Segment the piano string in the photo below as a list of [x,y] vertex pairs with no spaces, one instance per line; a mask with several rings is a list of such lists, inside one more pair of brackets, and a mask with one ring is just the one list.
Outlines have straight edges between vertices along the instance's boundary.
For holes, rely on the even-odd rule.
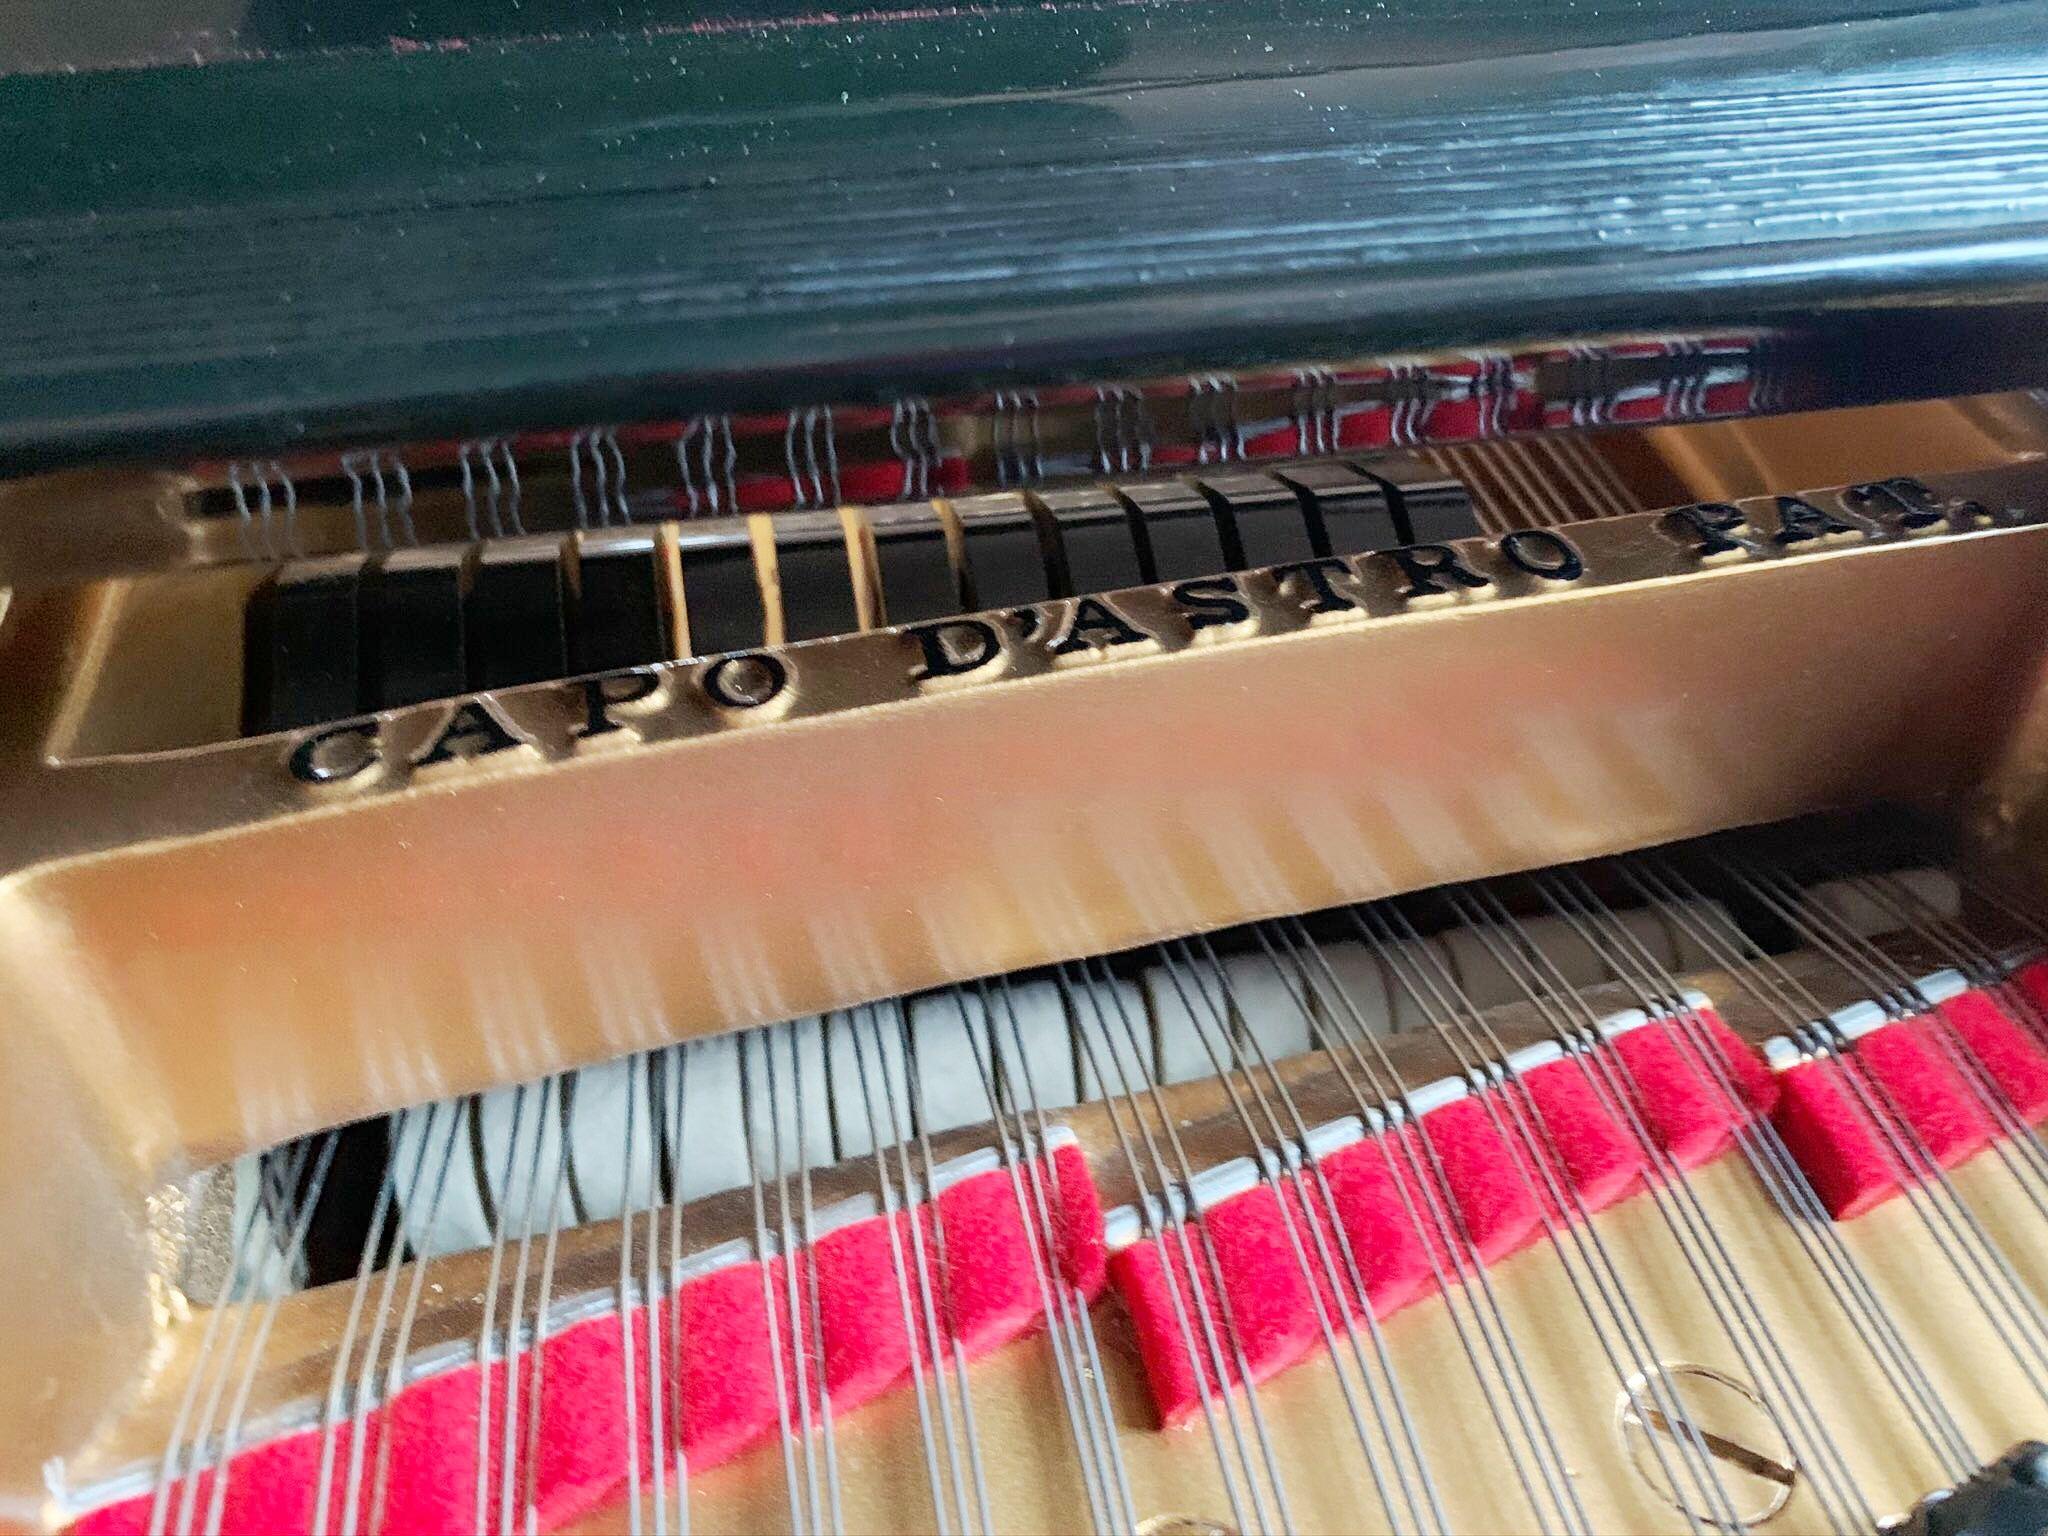
[[[2048,1159],[2031,1125],[2045,1106],[2019,1104],[1943,1010],[1958,982],[2048,1053],[2047,993],[2016,981],[2048,935],[2035,904],[1978,871],[1942,875],[1727,839],[1161,943],[1138,957],[1091,959],[955,987],[919,1006],[869,1004],[822,1023],[855,1081],[824,1081],[806,1067],[802,1022],[760,1029],[736,1048],[749,1249],[754,1256],[814,1253],[822,1231],[813,1164],[833,1158],[817,1123],[848,1117],[878,1212],[892,1219],[930,1199],[946,1168],[920,1062],[947,1032],[980,1087],[979,1111],[1026,1232],[1040,1327],[1084,1505],[1097,1528],[1136,1528],[1146,1512],[1128,1472],[1129,1417],[1107,1392],[1100,1307],[1063,1273],[1052,1211],[1075,1164],[1045,1157],[1067,1104],[1045,1102],[1048,988],[1105,1127],[1090,1143],[1129,1191],[1143,1240],[1171,1251],[1170,1317],[1197,1396],[1190,1432],[1206,1445],[1232,1530],[1302,1529],[1267,1397],[1282,1382],[1232,1309],[1246,1294],[1196,1192],[1218,1157],[1189,1138],[1153,1034],[1167,999],[1234,1136],[1247,1187],[1273,1196],[1285,1248],[1258,1261],[1293,1268],[1342,1405],[1353,1475],[1393,1531],[1446,1529],[1448,1467],[1411,1406],[1433,1383],[1405,1376],[1367,1291],[1372,1255],[1355,1248],[1323,1155],[1332,1104],[1355,1116],[1387,1162],[1430,1267],[1419,1305],[1443,1309],[1529,1528],[1570,1533],[1594,1528],[1526,1337],[1473,1230],[1473,1205],[1430,1135],[1429,1087],[1395,1062],[1387,1042],[1417,1032],[1434,1041],[1496,1141],[1540,1247],[1566,1279],[1589,1350],[1618,1390],[1649,1481],[1689,1530],[1750,1528],[1802,1487],[1828,1530],[1868,1530],[1879,1516],[1843,1448],[1839,1404],[1806,1377],[1784,1327],[1759,1307],[1692,1170],[1644,1118],[1651,1091],[1603,1029],[1602,987],[1625,993],[1700,1080],[1733,1102],[1751,1102],[1682,968],[1719,970],[1797,1046],[1797,1060],[1836,1062],[1861,1124],[1883,1150],[1897,1194],[2039,1402],[2048,1407],[2048,1326],[2034,1287],[1897,1093],[1859,1054],[1870,1008],[1938,1053],[1996,1134],[1981,1141],[2038,1215]],[[702,1044],[632,1057],[606,1133],[620,1139],[616,1198],[583,1200],[616,1224],[617,1270],[610,1288],[624,1415],[614,1485],[635,1528],[687,1529],[694,1476],[681,1427],[696,1405],[677,1399],[681,1309],[642,1310],[686,1285],[695,1202],[678,1197]],[[548,1358],[538,1341],[562,1327],[558,1265],[577,1153],[575,1073],[518,1087],[499,1145],[481,1323],[465,1350],[502,1368],[473,1376],[474,1479],[460,1522],[510,1533],[558,1522],[540,1467]],[[301,1462],[313,1530],[383,1529],[406,1446],[365,1429],[406,1388],[444,1200],[472,1170],[481,1104],[473,1098],[422,1108],[381,1181],[351,1288],[345,1331],[309,1426],[319,1452]],[[150,1492],[83,1521],[84,1530],[222,1531],[245,1454],[265,1435],[248,1404],[340,1142],[330,1131],[260,1159],[262,1198],[248,1204]],[[1606,1228],[1575,1187],[1569,1153],[1496,1022],[1504,1003],[1522,1007],[1640,1159],[1638,1191],[1707,1307],[1768,1432],[1761,1448],[1706,1427]],[[941,1531],[1001,1529],[971,1362],[947,1312],[944,1220],[890,1220],[892,1294],[870,1298],[908,1343],[892,1392],[913,1402],[931,1524]],[[1959,1482],[1986,1459],[1902,1320],[1768,1114],[1739,1114],[1729,1136],[1935,1466]],[[776,1417],[752,1455],[780,1458],[785,1518],[795,1530],[846,1529],[841,1448],[861,1421],[827,1389],[819,1267],[785,1264],[766,1309]],[[1405,1004],[1400,1033],[1345,978],[1364,961]],[[1757,943],[1730,904],[1790,929],[1801,964]],[[1288,1044],[1307,1044],[1335,1086],[1308,1097]]]

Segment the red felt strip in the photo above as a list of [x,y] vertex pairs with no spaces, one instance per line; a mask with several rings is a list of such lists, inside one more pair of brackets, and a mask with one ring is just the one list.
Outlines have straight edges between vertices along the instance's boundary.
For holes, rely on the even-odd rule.
[[2037,1013],[2048,1015],[2048,957],[2029,962],[2017,968],[2012,975],[2011,982]]
[[1967,1084],[1921,1031],[1892,1022],[1857,1040],[1853,1054],[1879,1091],[1870,1094],[1873,1103],[1887,1106],[1942,1168],[1954,1167],[1989,1145],[1995,1129]]
[[1773,1118],[1780,1134],[1829,1213],[1837,1219],[1849,1219],[1881,1203],[1899,1190],[1898,1174],[1877,1131],[1844,1081],[1845,1067],[1831,1058],[1801,1062],[1779,1073],[1781,1095]]
[[1401,1154],[1377,1140],[1369,1139],[1341,1149],[1322,1159],[1320,1165],[1345,1241],[1375,1315],[1384,1318],[1416,1298],[1432,1282],[1431,1251],[1417,1224],[1428,1219],[1427,1208],[1412,1198],[1404,1204],[1401,1189],[1408,1179],[1396,1169]]
[[[1491,1264],[1523,1245],[1535,1232],[1543,1217],[1527,1168],[1477,1099],[1466,1096],[1432,1111],[1417,1122],[1454,1201],[1466,1235],[1483,1262]],[[1433,1171],[1425,1154],[1424,1169]]]
[[[1783,1095],[1776,1118],[1781,1134],[1831,1215],[1844,1220],[1859,1215],[1898,1192],[1903,1178],[1920,1178],[1922,1150],[1943,1168],[1956,1166],[1981,1151],[2002,1133],[1970,1081],[1958,1070],[1949,1050],[1969,1052],[2028,1124],[2048,1118],[2048,1056],[1989,992],[1974,988],[1936,1006],[1935,1016],[1884,1025],[1855,1042],[1853,1064],[1868,1078],[1859,1091],[1846,1076],[1848,1065],[1832,1060],[1801,1063],[1780,1074]],[[2048,987],[2048,968],[2038,961],[2015,976],[2023,991]],[[1895,1148],[1892,1138],[1911,1137]]]
[[[1307,1210],[1292,1180],[1257,1186],[1216,1205],[1185,1230],[1131,1244],[1113,1257],[1110,1272],[1129,1313],[1148,1386],[1163,1424],[1182,1424],[1202,1411],[1204,1388],[1212,1395],[1241,1379],[1234,1342],[1253,1381],[1263,1380],[1309,1353],[1360,1307],[1352,1269],[1375,1316],[1385,1317],[1425,1293],[1436,1278],[1469,1270],[1469,1256],[1453,1261],[1444,1223],[1455,1221],[1489,1265],[1533,1239],[1542,1222],[1541,1179],[1526,1166],[1519,1128],[1507,1121],[1512,1144],[1479,1101],[1468,1097],[1437,1108],[1390,1137],[1372,1137],[1327,1155],[1302,1180]],[[1527,1127],[1541,1156],[1552,1156],[1589,1210],[1606,1206],[1635,1184],[1643,1166],[1642,1150],[1603,1105],[1576,1062],[1560,1061],[1532,1071],[1524,1079],[1542,1125]],[[1517,1109],[1500,1100],[1504,1118]]]
[[[1687,1019],[1658,1018],[1615,1037],[1612,1043],[1627,1066],[1631,1090],[1645,1127],[1671,1157],[1683,1167],[1697,1166],[1721,1153],[1735,1129],[1752,1114],[1769,1114],[1780,1087],[1762,1058],[1708,1006],[1690,1010]],[[1700,1031],[1716,1050],[1713,1058],[1701,1055]]]
[[1727,1143],[1741,1116],[1689,1043],[1673,1038],[1678,1025],[1658,1020],[1615,1037],[1613,1045],[1628,1068],[1627,1079],[1644,1126],[1668,1155],[1683,1167],[1695,1167],[1715,1157]]
[[1712,1041],[1719,1047],[1721,1062],[1736,1092],[1752,1111],[1760,1115],[1768,1115],[1776,1102],[1779,1089],[1777,1077],[1758,1051],[1731,1028],[1710,1005],[1689,1010],[1691,1017],[1704,1027]]
[[[1066,1146],[1022,1170],[997,1169],[960,1180],[918,1211],[896,1214],[900,1259],[883,1216],[842,1227],[796,1258],[794,1318],[785,1260],[730,1265],[688,1281],[671,1302],[576,1323],[520,1359],[509,1381],[504,1363],[445,1371],[415,1383],[366,1414],[356,1524],[369,1524],[368,1488],[385,1458],[384,1528],[414,1536],[458,1536],[477,1527],[479,1423],[488,1412],[483,1524],[498,1525],[508,1431],[514,1462],[510,1494],[521,1525],[530,1499],[538,1528],[549,1529],[594,1509],[616,1493],[627,1475],[627,1392],[632,1391],[643,1479],[671,1453],[652,1439],[655,1404],[660,1402],[663,1436],[699,1472],[733,1457],[828,1395],[835,1411],[850,1410],[886,1391],[908,1371],[912,1348],[929,1355],[929,1328],[973,1357],[1038,1325],[1048,1283],[1065,1283],[1092,1297],[1105,1278],[1099,1196],[1080,1150]],[[224,1495],[224,1530],[308,1530],[327,1438],[332,1439],[330,1529],[343,1527],[352,1429],[343,1422],[329,1438],[313,1428],[239,1450]],[[91,1511],[73,1525],[88,1536],[130,1536],[150,1528],[153,1494]],[[930,1289],[937,1315],[915,1308],[906,1334],[899,1275],[919,1299]],[[1054,1232],[1043,1242],[1036,1234],[1034,1187],[1043,1189]],[[203,1519],[214,1475],[201,1473],[192,1494]],[[634,1383],[625,1382],[624,1327],[635,1337]],[[816,1276],[818,1337],[810,1329],[812,1262]],[[1018,1207],[1019,1184],[1035,1216],[1028,1224]],[[183,1484],[169,1495],[175,1519]]]
[[2048,1118],[2048,1055],[1991,993],[1981,989],[1972,989],[1937,1005],[1935,1012],[1948,1029],[1970,1051],[2027,1124],[2037,1124]]
[[1580,1204],[1590,1213],[1606,1208],[1631,1190],[1645,1167],[1646,1156],[1638,1140],[1606,1107],[1579,1061],[1564,1058],[1526,1072],[1521,1079],[1535,1105],[1557,1156]]
[[[1260,1383],[1299,1360],[1323,1341],[1326,1326],[1334,1340],[1357,1310],[1345,1242],[1363,1278],[1368,1272],[1367,1226],[1345,1220],[1344,1205],[1372,1182],[1359,1165],[1331,1158],[1323,1161],[1323,1180],[1308,1172],[1274,1186],[1265,1182],[1219,1203],[1183,1229],[1132,1244],[1110,1258],[1110,1273],[1129,1311],[1146,1380],[1163,1423],[1176,1426],[1202,1412],[1204,1387],[1212,1395],[1245,1377]],[[1412,1297],[1415,1287],[1407,1275],[1372,1266],[1390,1297],[1397,1289]],[[1327,1215],[1333,1204],[1346,1229],[1341,1243]]]

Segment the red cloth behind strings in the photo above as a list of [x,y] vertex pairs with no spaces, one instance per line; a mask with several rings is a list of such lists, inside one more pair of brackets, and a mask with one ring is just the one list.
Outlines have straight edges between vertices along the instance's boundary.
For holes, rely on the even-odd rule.
[[2031,1033],[1988,990],[1972,989],[1938,1005],[1935,1012],[1951,1033],[1965,1045],[2012,1104],[2023,1123],[2034,1125],[2048,1118],[2048,1056]]
[[[1958,1051],[2008,1100],[2021,1121],[2033,1125],[2048,1116],[2048,1054],[1989,991],[1974,988],[1936,1006],[1935,1015],[1884,1025],[1854,1043],[1853,1060],[1861,1078],[1851,1078],[1851,1066],[1838,1058],[1802,1062],[1780,1074],[1784,1094],[1775,1117],[1780,1133],[1828,1211],[1837,1219],[1851,1219],[1900,1192],[1904,1176],[1921,1177],[1927,1157],[1948,1169],[1976,1155],[2001,1133],[1985,1104],[1985,1095],[1955,1066]],[[2048,983],[2048,973],[2038,961],[2015,976],[2027,993]]]
[[[1107,1270],[1099,1198],[1085,1157],[1069,1145],[1028,1170],[995,1169],[963,1180],[894,1222],[879,1216],[838,1229],[798,1256],[793,1323],[789,1271],[782,1258],[734,1264],[688,1281],[673,1299],[576,1323],[521,1356],[509,1384],[504,1363],[447,1370],[412,1384],[365,1416],[358,1475],[350,1477],[354,1431],[344,1417],[330,1436],[309,1428],[238,1450],[223,1498],[224,1531],[310,1531],[325,1459],[330,1464],[327,1529],[368,1529],[379,1457],[388,1457],[381,1529],[406,1536],[455,1536],[501,1523],[508,1441],[515,1529],[530,1501],[542,1530],[570,1521],[616,1495],[628,1479],[627,1400],[631,1392],[641,1479],[650,1480],[658,1445],[666,1458],[679,1446],[693,1472],[708,1469],[800,1420],[807,1402],[814,1422],[827,1396],[835,1414],[849,1412],[896,1385],[909,1370],[912,1351],[928,1361],[934,1332],[941,1348],[979,1355],[1038,1326],[1046,1301],[1041,1279],[1096,1296]],[[150,1530],[154,1495],[143,1495],[90,1512],[72,1527],[81,1536],[137,1536]],[[204,1523],[214,1474],[201,1473],[193,1489],[195,1525]],[[1024,1217],[1018,1198],[1035,1214],[1041,1189],[1053,1231],[1044,1238]],[[177,1529],[185,1483],[169,1490],[167,1528]],[[628,1325],[635,1343],[630,1388],[623,1345]],[[912,1298],[908,1336],[901,1296],[906,1285]],[[818,1337],[811,1325],[814,1272]],[[478,1519],[479,1470],[486,1490]]]
[[[1152,1399],[1164,1424],[1187,1423],[1228,1383],[1265,1380],[1327,1342],[1348,1349],[1346,1322],[1369,1307],[1383,1318],[1436,1286],[1472,1272],[1460,1232],[1489,1264],[1538,1238],[1545,1206],[1562,1215],[1530,1157],[1541,1158],[1560,1190],[1571,1190],[1570,1214],[1601,1209],[1635,1189],[1648,1157],[1632,1131],[1607,1107],[1606,1082],[1626,1083],[1647,1130],[1677,1156],[1665,1133],[1679,1134],[1695,1161],[1727,1146],[1731,1129],[1775,1091],[1770,1075],[1748,1046],[1707,1009],[1701,1011],[1744,1105],[1690,1087],[1697,1075],[1677,1046],[1628,1078],[1589,1077],[1585,1064],[1567,1058],[1524,1073],[1525,1101],[1506,1088],[1490,1090],[1495,1113],[1471,1096],[1431,1111],[1412,1126],[1347,1146],[1320,1159],[1321,1180],[1307,1170],[1223,1200],[1181,1230],[1133,1243],[1110,1258],[1110,1274],[1128,1309]],[[1639,1036],[1662,1038],[1660,1020],[1616,1038],[1616,1046]]]
[[[1694,1009],[1689,1022],[1659,1019],[1617,1037],[1612,1044],[1625,1065],[1631,1091],[1646,1129],[1680,1166],[1694,1167],[1719,1155],[1747,1110],[1766,1114],[1776,1100],[1777,1086],[1767,1066],[1711,1008]],[[1719,1047],[1719,1060],[1711,1063],[1699,1050],[1702,1034]],[[1731,1100],[1730,1090],[1741,1097],[1742,1105]]]

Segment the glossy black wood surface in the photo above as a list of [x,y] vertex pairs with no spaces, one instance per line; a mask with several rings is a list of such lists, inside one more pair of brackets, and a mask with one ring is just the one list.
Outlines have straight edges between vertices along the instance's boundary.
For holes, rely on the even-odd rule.
[[[2048,4],[2033,0],[1933,5],[1905,0],[1652,0],[1601,6],[1455,0],[1194,0],[938,6],[840,15],[658,3],[585,7],[174,4],[91,40],[65,34],[52,0],[30,0],[0,105],[0,464],[17,467],[112,453],[272,450],[314,437],[371,438],[1065,378],[1217,367],[1630,326],[1849,317],[1874,393],[1902,392],[1903,369],[2024,383],[2034,355],[2011,323],[1898,331],[1851,314],[1871,300],[2009,297],[2048,277]],[[193,10],[231,13],[194,42]]]

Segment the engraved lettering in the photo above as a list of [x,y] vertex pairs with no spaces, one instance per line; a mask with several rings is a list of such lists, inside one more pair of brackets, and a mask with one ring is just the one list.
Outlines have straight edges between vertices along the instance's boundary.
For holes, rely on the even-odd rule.
[[911,626],[905,631],[917,639],[922,651],[922,664],[910,674],[913,681],[922,682],[937,678],[961,675],[986,666],[1001,654],[1000,636],[992,625],[980,619],[951,619]]
[[585,714],[585,723],[571,734],[578,740],[619,731],[623,726],[611,713],[613,708],[642,700],[653,694],[659,685],[659,674],[650,668],[637,668],[586,678],[579,683]]
[[378,724],[374,721],[359,721],[330,727],[304,738],[295,745],[288,758],[288,768],[294,778],[309,784],[329,784],[355,777],[377,762]]
[[462,703],[454,710],[426,753],[416,760],[419,766],[427,766],[451,760],[458,756],[479,757],[520,746],[521,742],[486,699],[472,699]]
[[1702,502],[1672,509],[1667,515],[1686,524],[1699,541],[1695,553],[1704,558],[1735,552],[1762,553],[1764,546],[1754,539],[1734,534],[1733,530],[1744,527],[1746,520],[1741,509],[1727,502]]
[[1225,575],[1184,581],[1172,586],[1169,596],[1182,609],[1191,630],[1245,623],[1251,618],[1251,609],[1242,597],[1242,589],[1234,577]]
[[1028,641],[1036,635],[1040,626],[1041,616],[1035,608],[1024,607],[1011,610],[1003,616],[1019,640]]
[[1801,497],[1790,495],[1780,495],[1774,498],[1779,527],[1772,540],[1781,546],[1834,534],[1858,531],[1854,525]]
[[1090,596],[1078,599],[1065,634],[1049,647],[1054,655],[1066,655],[1094,646],[1108,648],[1146,642],[1150,637],[1130,624],[1102,599]]
[[1876,515],[1890,514],[1902,530],[1910,532],[1921,530],[1942,522],[1945,517],[1936,494],[1919,480],[1903,476],[1849,486],[1840,493],[1845,507],[1855,510],[1869,511]]
[[1405,599],[1448,594],[1454,590],[1444,582],[1468,589],[1484,588],[1490,584],[1487,578],[1465,566],[1452,546],[1439,543],[1425,543],[1393,549],[1385,553],[1401,567],[1411,584],[1399,594]]
[[1331,582],[1331,576],[1349,574],[1348,562],[1334,557],[1322,557],[1304,561],[1292,562],[1273,567],[1270,574],[1282,591],[1286,591],[1291,578],[1300,578],[1312,592],[1312,598],[1303,606],[1306,613],[1317,614],[1354,610],[1361,606],[1336,591]]
[[749,652],[724,657],[710,665],[702,675],[701,686],[714,703],[733,709],[754,709],[770,703],[785,691],[789,680],[787,667],[779,658],[767,652]]
[[1573,545],[1559,535],[1547,530],[1513,530],[1498,541],[1501,552],[1518,569],[1546,579],[1568,582],[1578,580],[1586,572],[1583,559]]

